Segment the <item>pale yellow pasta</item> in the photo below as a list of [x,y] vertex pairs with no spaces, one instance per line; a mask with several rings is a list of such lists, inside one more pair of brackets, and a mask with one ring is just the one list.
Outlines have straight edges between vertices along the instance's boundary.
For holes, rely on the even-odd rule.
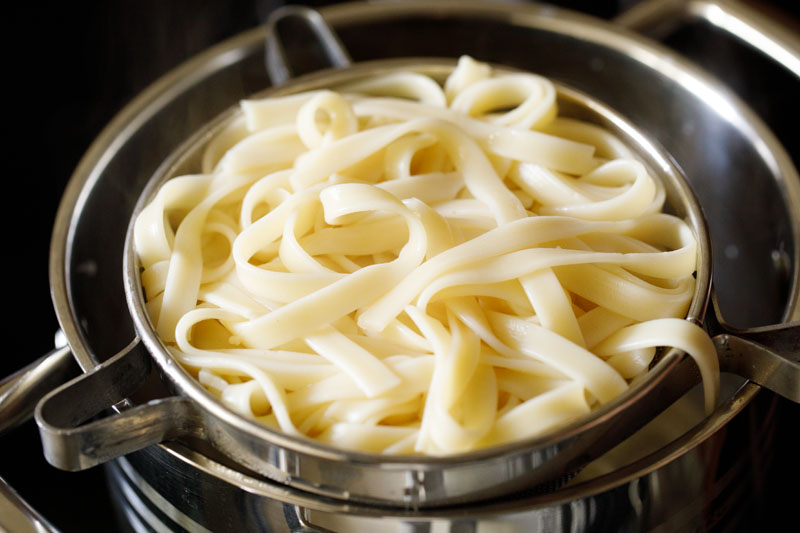
[[570,423],[618,396],[648,369],[659,346],[675,346],[695,357],[703,376],[707,409],[713,408],[718,388],[718,368],[713,346],[703,330],[684,319],[694,290],[698,243],[686,222],[662,212],[664,188],[616,137],[597,126],[557,116],[556,91],[549,80],[530,74],[497,72],[465,56],[442,86],[420,73],[404,72],[374,77],[331,90],[241,102],[242,114],[207,145],[199,174],[168,180],[136,220],[134,235],[150,317],[174,357],[230,409],[292,435],[365,452],[446,455],[536,436]]

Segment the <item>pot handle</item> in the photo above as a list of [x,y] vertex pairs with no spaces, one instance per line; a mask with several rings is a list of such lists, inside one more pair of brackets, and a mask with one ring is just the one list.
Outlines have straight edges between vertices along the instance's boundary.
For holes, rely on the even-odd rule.
[[18,533],[58,533],[58,530],[52,525],[40,514],[24,500],[20,496],[14,489],[7,484],[3,478],[0,478],[0,531],[6,531]]
[[[297,75],[292,68],[293,61],[287,55],[278,31],[278,25],[284,21],[295,20],[300,22],[312,32],[317,45],[320,47],[327,61],[325,67],[341,68],[349,66],[352,61],[346,49],[336,34],[328,25],[319,12],[313,9],[299,5],[286,5],[272,11],[266,23],[265,60],[267,72],[273,85],[283,84]],[[314,67],[306,70],[318,70]]]
[[47,393],[71,378],[78,374],[78,367],[73,358],[71,350],[60,333],[56,335],[56,348],[47,354],[22,369],[0,381],[0,435],[28,420],[33,414],[36,404]]
[[800,403],[800,321],[743,329],[738,329],[726,324],[722,318],[716,296],[712,294],[713,312],[707,313],[706,324],[717,349],[721,370],[741,376],[778,394],[796,403]]
[[[90,372],[78,377],[47,394],[37,406],[35,416],[40,432],[45,457],[50,464],[64,470],[82,470],[160,442],[188,435],[203,436],[202,418],[194,404],[186,398],[178,396],[157,399],[135,407],[130,407],[126,399],[143,385],[151,370],[151,358],[137,337],[121,351]],[[118,413],[89,422],[86,421],[112,406]]]
[[741,2],[736,0],[644,0],[616,17],[613,22],[660,40],[688,21],[701,20],[742,40],[789,71],[795,76],[800,78],[800,43],[795,32]]

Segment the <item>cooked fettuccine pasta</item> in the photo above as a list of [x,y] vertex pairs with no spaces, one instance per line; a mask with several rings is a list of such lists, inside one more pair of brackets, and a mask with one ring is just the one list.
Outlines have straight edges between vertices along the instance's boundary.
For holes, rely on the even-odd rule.
[[169,179],[135,221],[135,240],[149,315],[174,358],[230,409],[284,432],[351,449],[390,454],[452,454],[539,435],[577,419],[619,395],[647,370],[659,346],[676,346],[694,355],[704,378],[707,407],[713,406],[718,380],[717,359],[704,331],[684,319],[694,291],[697,245],[692,230],[683,220],[663,213],[664,188],[616,137],[594,125],[558,116],[553,83],[530,73],[495,73],[489,66],[464,57],[442,86],[424,75],[408,72],[376,76],[340,88],[241,102],[242,113],[207,145],[200,173]]

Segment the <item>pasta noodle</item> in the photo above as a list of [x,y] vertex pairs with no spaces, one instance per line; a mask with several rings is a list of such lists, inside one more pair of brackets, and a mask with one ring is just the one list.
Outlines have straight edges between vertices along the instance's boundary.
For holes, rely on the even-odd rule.
[[598,126],[558,116],[554,84],[534,74],[497,72],[465,56],[443,85],[413,71],[377,76],[347,86],[241,103],[242,114],[207,145],[200,173],[169,179],[136,219],[134,234],[149,315],[173,356],[230,409],[289,434],[366,452],[446,455],[539,435],[575,420],[619,395],[647,370],[659,346],[676,346],[695,357],[705,384],[707,409],[714,407],[719,373],[713,345],[703,330],[684,319],[693,294],[697,246],[692,230],[679,218],[663,213],[664,188],[616,137]]

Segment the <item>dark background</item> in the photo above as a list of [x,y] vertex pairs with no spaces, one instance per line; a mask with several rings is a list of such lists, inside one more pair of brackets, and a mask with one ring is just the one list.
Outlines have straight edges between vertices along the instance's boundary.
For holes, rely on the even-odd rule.
[[[280,1],[125,0],[104,2],[15,2],[5,4],[4,61],[4,104],[1,115],[7,136],[1,154],[9,160],[2,184],[5,306],[5,345],[0,355],[0,377],[5,376],[51,349],[57,325],[50,298],[48,282],[49,239],[60,196],[74,167],[97,134],[127,102],[165,72],[210,45],[260,23]],[[31,422],[0,439],[0,474],[57,527],[66,531],[113,530],[113,521],[101,469],[78,473],[62,473],[43,462],[36,426]],[[775,461],[763,510],[765,529],[795,517],[793,492],[798,474],[797,438],[791,429],[800,419],[798,407],[781,402]],[[755,106],[777,131],[796,123],[799,118],[796,107],[787,114],[774,111],[774,94],[759,91],[759,78],[743,71],[731,77],[729,66],[710,58],[707,66],[736,88],[761,94]],[[612,17],[633,0],[553,2],[605,18]],[[797,30],[800,10],[796,2],[758,2],[759,8]],[[790,78],[784,94],[800,94],[798,81]],[[331,2],[303,2],[316,6]]]

